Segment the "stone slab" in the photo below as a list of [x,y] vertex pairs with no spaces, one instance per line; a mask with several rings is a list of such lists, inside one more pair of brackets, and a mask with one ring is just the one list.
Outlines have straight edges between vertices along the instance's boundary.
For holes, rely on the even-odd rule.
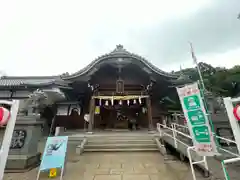
[[[159,179],[170,180],[182,179],[183,180],[192,180],[191,172],[187,164],[177,161],[166,163],[164,159],[159,152],[155,152],[135,152],[130,153],[83,153],[80,157],[80,161],[74,162],[68,161],[66,164],[66,169],[64,179],[69,180],[110,180],[155,180]],[[38,168],[36,168],[28,172],[22,173],[6,173],[3,180],[31,180],[36,179]],[[47,175],[40,180],[47,180]],[[198,178],[198,180],[203,180],[202,178]],[[177,167],[181,166],[181,168]]]
[[8,157],[6,167],[6,172],[21,172],[28,171],[33,168],[37,167],[40,163],[41,153],[35,153],[37,154],[20,155],[11,155],[11,153]]

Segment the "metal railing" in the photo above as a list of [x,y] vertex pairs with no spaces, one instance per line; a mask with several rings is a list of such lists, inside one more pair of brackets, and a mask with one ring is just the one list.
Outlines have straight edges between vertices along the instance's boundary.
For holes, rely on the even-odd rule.
[[[217,135],[213,132],[214,137],[218,140],[222,140],[226,142],[226,144],[230,145],[231,144],[235,144],[236,147],[237,145],[236,141],[226,138],[222,137]],[[192,138],[189,134],[189,131],[187,126],[181,125],[174,123],[172,123],[173,127],[176,131],[178,134],[178,128],[179,126],[182,130],[183,129],[184,132],[184,129],[186,133],[187,131],[189,136],[185,136],[192,140]],[[222,151],[237,157],[239,157],[240,155],[239,151],[238,153],[233,152],[229,150],[225,149],[224,148],[219,146],[218,149]],[[185,133],[181,131],[180,131],[180,132]]]
[[84,148],[87,143],[88,140],[86,136],[82,141],[81,143],[76,150],[76,153],[80,155],[84,152]]
[[[207,171],[209,170],[206,158],[206,156],[203,156],[203,159],[199,161],[193,162],[193,160],[191,156],[191,151],[195,151],[193,144],[193,140],[191,136],[189,134],[189,130],[187,126],[182,125],[174,123],[171,123],[170,127],[165,124],[163,124],[157,123],[157,129],[159,133],[160,137],[166,136],[171,137],[174,141],[174,146],[177,150],[179,142],[187,147],[187,151],[188,157],[190,164],[192,172],[193,178],[193,180],[196,180],[196,177],[195,172],[193,166],[195,164],[204,164],[204,166]],[[224,164],[232,163],[235,162],[240,161],[240,152],[238,152],[236,153],[219,146],[218,149],[231,155],[235,157],[228,159],[224,160]],[[219,136],[214,133],[214,135],[216,139],[220,139],[227,142],[227,144],[234,144],[237,146],[237,142],[230,139]],[[183,137],[186,138],[184,142]],[[186,139],[190,140],[186,142]]]

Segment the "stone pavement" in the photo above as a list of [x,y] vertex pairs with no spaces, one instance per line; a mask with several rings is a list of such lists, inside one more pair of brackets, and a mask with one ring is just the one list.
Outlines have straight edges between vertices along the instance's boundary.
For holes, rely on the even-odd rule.
[[[64,180],[161,180],[192,180],[191,172],[187,164],[178,161],[170,160],[164,161],[164,157],[158,152],[130,152],[124,153],[118,152],[120,153],[83,153],[83,155],[68,161],[64,178]],[[37,169],[35,169],[26,173],[13,173],[5,174],[4,180],[32,180],[36,179]],[[46,179],[48,178],[41,178],[41,180]],[[198,178],[200,180],[203,178]]]

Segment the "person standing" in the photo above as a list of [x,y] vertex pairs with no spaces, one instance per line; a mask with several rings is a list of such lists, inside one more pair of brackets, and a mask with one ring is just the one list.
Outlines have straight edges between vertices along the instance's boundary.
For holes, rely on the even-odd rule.
[[84,125],[86,126],[84,126],[86,130],[88,129],[90,116],[89,113],[86,113],[84,116],[84,122],[85,120]]
[[135,126],[136,130],[140,129],[139,128],[139,123],[138,125],[139,119],[139,113],[136,113],[136,116],[135,121],[136,119]]
[[130,120],[131,128],[131,130],[136,129],[136,119],[133,115]]
[[132,129],[131,116],[130,118],[126,117],[126,119],[128,123],[128,129],[131,130],[132,130]]

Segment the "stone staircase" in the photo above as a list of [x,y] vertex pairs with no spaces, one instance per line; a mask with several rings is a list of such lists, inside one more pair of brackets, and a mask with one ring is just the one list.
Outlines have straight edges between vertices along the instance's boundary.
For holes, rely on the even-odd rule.
[[[144,133],[145,134],[135,134],[137,135],[131,134],[127,135],[123,134],[119,135],[99,136],[90,136],[87,138],[87,142],[84,147],[84,152],[122,152],[151,151],[157,151],[159,150],[157,145],[154,139],[154,135],[152,135]],[[80,149],[80,146],[76,147]]]

